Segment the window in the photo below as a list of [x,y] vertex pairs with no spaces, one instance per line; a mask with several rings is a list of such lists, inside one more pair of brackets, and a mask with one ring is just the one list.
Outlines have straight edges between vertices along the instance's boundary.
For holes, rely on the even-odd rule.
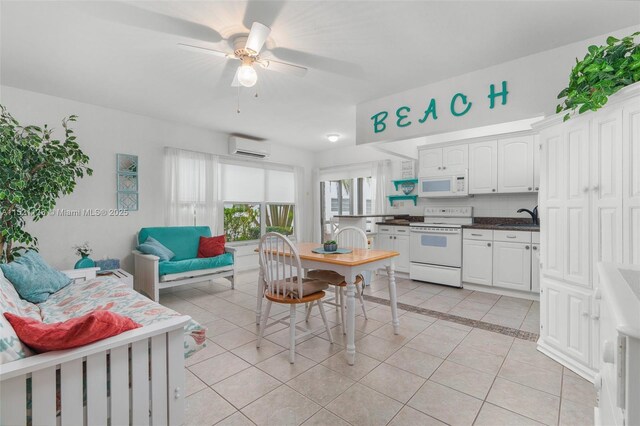
[[[340,215],[373,214],[373,183],[371,177],[361,177],[359,178],[325,181],[321,182],[321,221],[323,241],[330,239],[333,232],[331,220],[333,216]],[[372,220],[368,219],[367,230],[371,230]]]
[[266,232],[277,232],[287,235],[294,235],[295,206],[294,202],[295,186],[294,171],[269,165],[247,163],[238,163],[229,161],[222,164],[220,168],[221,196],[224,201],[224,228],[227,241],[253,241],[258,239]]

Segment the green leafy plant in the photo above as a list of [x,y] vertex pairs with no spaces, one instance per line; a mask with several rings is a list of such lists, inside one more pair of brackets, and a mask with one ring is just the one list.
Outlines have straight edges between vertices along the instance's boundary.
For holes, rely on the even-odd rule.
[[231,204],[224,206],[224,224],[226,237],[227,241],[239,241],[256,240],[260,238],[260,209],[258,204]]
[[289,235],[293,234],[294,216],[294,205],[266,205],[266,232],[277,232],[285,235]]
[[596,111],[606,104],[608,97],[615,93],[624,87],[634,83],[640,81],[640,45],[636,44],[634,39],[640,32],[636,32],[620,40],[614,37],[608,37],[605,46],[592,45],[588,47],[588,52],[582,61],[576,60],[576,64],[571,71],[568,87],[562,90],[558,95],[558,99],[567,98],[556,107],[556,113],[569,110],[564,116],[564,121],[568,120],[577,109],[579,115],[587,111]]
[[330,241],[325,241],[324,244],[327,245],[332,245],[337,244],[337,241],[333,240],[328,240]]
[[9,262],[19,255],[22,250],[37,249],[37,239],[25,230],[26,218],[30,216],[33,221],[38,221],[45,217],[55,206],[57,199],[64,195],[69,194],[75,189],[77,179],[93,174],[88,165],[89,157],[80,149],[69,123],[76,121],[76,116],[72,115],[62,121],[64,132],[64,140],[53,139],[52,129],[47,126],[21,126],[7,111],[5,107],[0,104],[0,262]]

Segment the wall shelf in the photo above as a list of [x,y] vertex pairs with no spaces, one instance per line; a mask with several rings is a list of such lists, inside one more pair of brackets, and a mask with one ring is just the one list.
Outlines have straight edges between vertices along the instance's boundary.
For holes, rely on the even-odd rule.
[[416,195],[392,195],[388,197],[391,206],[393,206],[393,201],[405,200],[412,200],[414,204],[414,206],[417,205],[417,200],[418,196]]
[[416,185],[418,184],[418,179],[403,179],[399,180],[394,180],[392,181],[394,185],[396,190],[399,190],[399,186],[406,183],[412,183]]

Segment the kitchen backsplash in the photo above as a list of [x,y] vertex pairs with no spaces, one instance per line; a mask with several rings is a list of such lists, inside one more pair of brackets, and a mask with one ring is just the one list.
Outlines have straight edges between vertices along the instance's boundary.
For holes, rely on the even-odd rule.
[[417,207],[411,201],[397,202],[396,204],[404,203],[404,205],[396,207],[387,207],[387,213],[395,215],[400,214],[419,215],[423,214],[424,207],[431,206],[442,206],[446,207],[463,206],[472,206],[474,210],[474,217],[522,217],[527,218],[529,215],[516,213],[518,209],[523,208],[531,209],[538,204],[538,200],[537,193],[529,193],[517,194],[496,194],[478,195],[465,198],[459,198],[449,199],[445,198],[435,199],[419,198]]

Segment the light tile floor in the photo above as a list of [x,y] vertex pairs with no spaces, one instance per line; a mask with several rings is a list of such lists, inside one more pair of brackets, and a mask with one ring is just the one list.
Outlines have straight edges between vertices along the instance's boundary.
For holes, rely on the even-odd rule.
[[[368,321],[359,315],[357,319],[357,357],[355,366],[347,366],[344,356],[344,340],[337,322],[339,317],[333,307],[327,311],[336,342],[332,346],[321,331],[297,345],[296,364],[290,365],[287,358],[287,331],[284,326],[270,329],[261,348],[256,350],[255,300],[256,273],[242,273],[233,292],[225,282],[203,283],[162,295],[160,302],[209,326],[208,347],[186,360],[186,424],[191,425],[424,425],[521,425],[536,424],[593,425],[594,390],[592,385],[536,350],[535,343],[410,312],[400,310],[401,332],[397,336],[392,333],[389,307],[367,301]],[[487,311],[518,310],[521,302],[506,300],[502,305],[495,300]],[[481,293],[470,293],[458,299],[454,307],[465,301],[486,300]],[[322,327],[319,312],[314,308],[311,326]],[[425,302],[444,292],[441,297],[453,298],[447,288],[426,298]],[[274,304],[272,315],[283,314],[286,309]],[[408,283],[398,281],[401,291],[412,286]],[[419,288],[415,287],[403,292],[402,296]]]
[[[539,302],[525,299],[497,295],[490,293],[455,288],[399,278],[396,283],[398,302],[432,310],[490,323],[534,333],[539,333]],[[389,296],[386,275],[379,275],[374,277],[370,286],[365,289],[365,294],[389,300]]]

